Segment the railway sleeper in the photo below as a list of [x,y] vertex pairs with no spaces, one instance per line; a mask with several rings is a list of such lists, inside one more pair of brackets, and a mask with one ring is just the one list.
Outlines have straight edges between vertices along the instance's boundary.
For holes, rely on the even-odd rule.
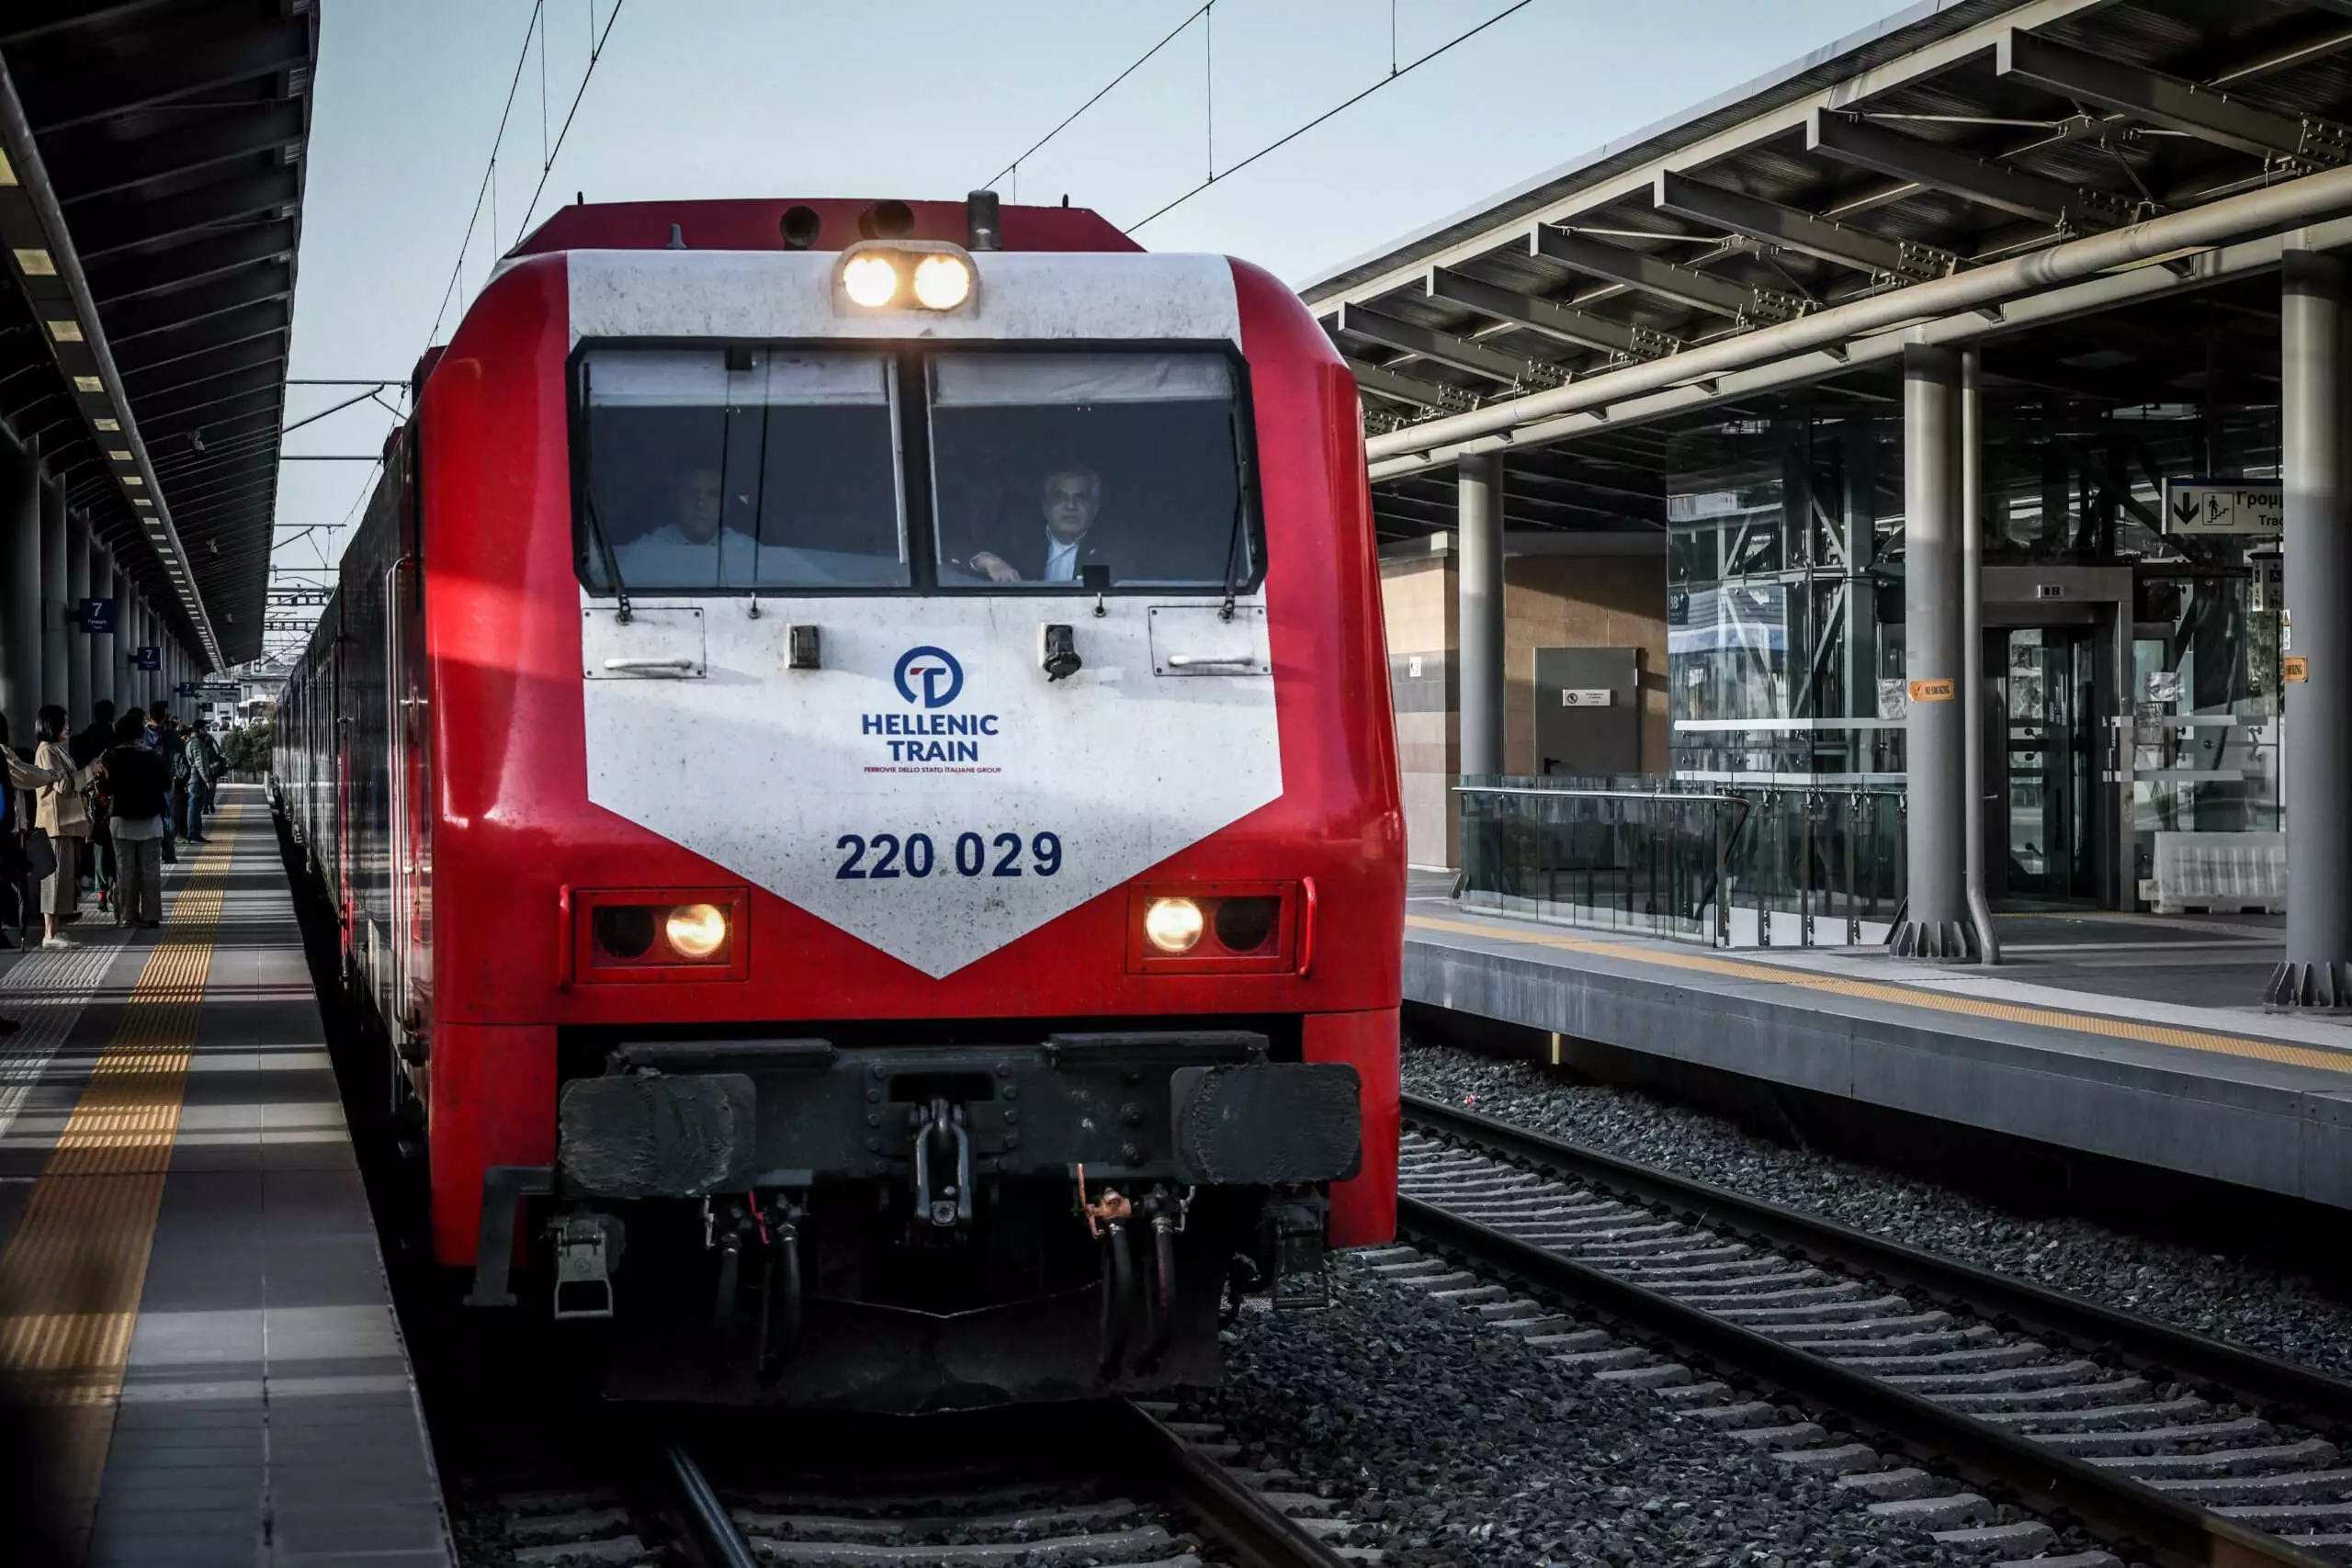
[[1926,1393],[1925,1397],[1951,1409],[1969,1413],[2051,1411],[2096,1407],[2111,1401],[2134,1399],[2151,1392],[2151,1384],[2138,1376],[2125,1376],[2094,1383],[2080,1383],[2033,1390],[2007,1390],[1985,1393]]
[[2330,1502],[2343,1501],[2346,1493],[2352,1491],[2352,1470],[2333,1469],[2292,1472],[2270,1475],[2231,1475],[2205,1478],[2181,1478],[2143,1477],[2143,1484],[2190,1502],[2208,1504],[2295,1500]]
[[2164,1427],[2170,1423],[2211,1413],[2212,1406],[2200,1397],[2188,1396],[2169,1400],[2132,1404],[2103,1404],[2085,1408],[1976,1412],[1976,1418],[1988,1424],[2010,1428],[2039,1441],[2049,1441],[2044,1433],[2095,1432],[2131,1433],[2130,1440],[2154,1441],[2156,1434],[2147,1429]]
[[1868,1514],[1882,1520],[1937,1531],[1998,1523],[1993,1504],[1979,1494],[1963,1492],[1939,1495],[1911,1497],[1867,1504]]
[[1921,1354],[1866,1354],[1840,1343],[1828,1358],[1844,1365],[1879,1376],[1915,1373],[1961,1373],[1982,1370],[2030,1366],[2052,1354],[2040,1342],[2029,1340]]
[[2081,1382],[2082,1379],[2103,1375],[2106,1370],[2086,1359],[2070,1359],[1973,1371],[1963,1370],[1917,1373],[1886,1373],[1876,1369],[1870,1369],[1889,1385],[1922,1393],[1956,1393],[1996,1391],[2019,1392],[2051,1389]]
[[[2138,1479],[2153,1481],[2161,1477],[2212,1477],[2263,1473],[2301,1468],[2322,1469],[2334,1464],[2340,1455],[2335,1446],[2324,1439],[2311,1438],[2290,1444],[2187,1453],[2100,1455],[2089,1457],[2086,1461],[2098,1468],[2115,1470]],[[2200,1428],[2182,1428],[2184,1438]]]

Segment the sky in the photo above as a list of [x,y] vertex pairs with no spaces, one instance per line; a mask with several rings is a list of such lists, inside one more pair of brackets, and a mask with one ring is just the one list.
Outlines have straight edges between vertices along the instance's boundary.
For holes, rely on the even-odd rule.
[[[1199,8],[1199,0],[546,0],[536,29],[534,0],[324,0],[296,293],[294,378],[405,377],[428,341],[445,340],[497,253],[512,245],[542,177],[537,217],[582,191],[591,201],[799,195],[956,198],[990,179]],[[1510,0],[1222,0],[997,186],[1008,199],[1091,206],[1125,227],[1490,17],[1502,19],[1148,225],[1136,237],[1152,249],[1240,254],[1297,284],[1883,18],[1896,0],[1532,0],[1514,10]],[[361,463],[293,462],[281,474],[277,563],[289,568],[336,558],[370,470]],[[374,453],[394,416],[368,402],[289,434],[288,452]],[[298,387],[289,391],[289,423],[358,390]],[[600,33],[605,45],[550,170],[543,172]],[[476,212],[494,145],[498,173]]]

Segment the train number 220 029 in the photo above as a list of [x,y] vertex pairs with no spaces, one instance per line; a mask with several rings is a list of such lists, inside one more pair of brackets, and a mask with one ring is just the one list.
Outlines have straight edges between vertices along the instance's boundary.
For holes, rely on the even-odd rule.
[[[1057,834],[1040,830],[1024,840],[1020,833],[1006,831],[989,836],[966,830],[953,841],[952,863],[955,873],[966,877],[1054,876],[1062,866],[1063,848]],[[917,831],[902,837],[888,833],[841,835],[836,846],[845,856],[835,871],[837,880],[927,878],[937,869],[945,875],[932,836]]]

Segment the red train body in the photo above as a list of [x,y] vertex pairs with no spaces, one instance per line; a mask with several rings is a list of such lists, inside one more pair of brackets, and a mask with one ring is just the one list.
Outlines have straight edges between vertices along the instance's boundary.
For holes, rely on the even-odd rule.
[[427,365],[328,609],[278,707],[279,798],[340,916],[350,984],[387,1034],[393,1091],[425,1129],[435,1258],[475,1269],[476,1300],[551,1296],[559,1317],[616,1315],[618,1392],[912,1409],[1148,1387],[1214,1373],[1216,1306],[1238,1254],[1272,1284],[1394,1231],[1403,848],[1386,666],[1357,400],[1346,368],[1291,291],[1243,262],[1145,254],[1082,209],[749,201],[567,209],[518,247]]

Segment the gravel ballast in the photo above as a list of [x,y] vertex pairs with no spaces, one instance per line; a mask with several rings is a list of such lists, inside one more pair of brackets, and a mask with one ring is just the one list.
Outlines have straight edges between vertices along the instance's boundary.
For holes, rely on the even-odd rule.
[[2352,1376],[2352,1308],[2309,1280],[2256,1263],[2068,1218],[2022,1214],[1957,1190],[1860,1163],[1771,1141],[1722,1117],[1669,1103],[1634,1089],[1557,1077],[1534,1064],[1500,1059],[1446,1045],[1408,1041],[1404,1056],[1405,1089],[1756,1198],[1824,1215],[1845,1224],[2343,1376]]
[[1322,1495],[1359,1527],[1333,1543],[1384,1550],[1386,1568],[1444,1564],[1579,1565],[1679,1564],[1720,1568],[1973,1563],[1980,1559],[1864,1513],[1869,1499],[1835,1487],[1833,1476],[1801,1473],[1642,1391],[1598,1383],[1550,1363],[1539,1348],[1344,1258],[1334,1264],[1332,1307],[1306,1313],[1248,1312],[1227,1336],[1227,1382],[1186,1401],[1193,1416],[1223,1422],[1247,1464],[1294,1472],[1296,1488]]

